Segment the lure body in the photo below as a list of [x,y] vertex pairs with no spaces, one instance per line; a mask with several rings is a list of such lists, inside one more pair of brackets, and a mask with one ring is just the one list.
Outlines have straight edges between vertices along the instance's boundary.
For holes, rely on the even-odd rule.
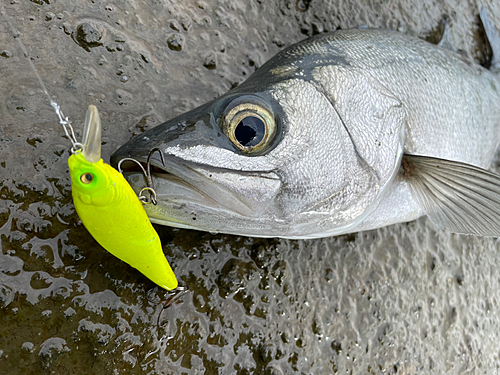
[[[138,270],[158,285],[168,290],[175,289],[178,285],[177,280],[163,253],[159,237],[148,218],[141,202],[122,174],[99,158],[97,162],[89,162],[83,152],[72,154],[68,160],[71,178],[73,201],[78,214],[87,229],[100,245],[117,257]],[[100,133],[99,136],[99,152],[100,157]]]

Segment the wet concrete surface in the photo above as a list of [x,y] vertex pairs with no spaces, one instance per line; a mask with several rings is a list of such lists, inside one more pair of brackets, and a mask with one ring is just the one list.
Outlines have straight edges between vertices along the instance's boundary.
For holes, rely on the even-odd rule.
[[[492,54],[481,30],[476,2],[430,1],[252,1],[82,0],[5,0],[0,25],[0,373],[4,374],[171,374],[192,373],[223,374],[327,374],[334,373],[463,374],[493,374],[500,371],[500,247],[497,239],[467,237],[436,231],[427,219],[362,233],[311,241],[264,240],[158,227],[167,256],[181,281],[188,285],[192,292],[162,314],[157,326],[163,295],[146,278],[102,249],[87,232],[76,215],[71,199],[67,161],[70,145],[15,38],[21,38],[48,90],[72,122],[79,137],[87,105],[97,105],[103,122],[103,159],[108,162],[110,154],[127,140],[149,128],[201,104],[238,85],[279,50],[312,34],[361,25],[394,29],[437,42],[443,32],[442,19],[446,16],[451,26],[450,41],[468,57],[487,66]],[[486,1],[493,22],[500,27],[500,4]],[[9,19],[15,29],[14,36],[5,19]]]

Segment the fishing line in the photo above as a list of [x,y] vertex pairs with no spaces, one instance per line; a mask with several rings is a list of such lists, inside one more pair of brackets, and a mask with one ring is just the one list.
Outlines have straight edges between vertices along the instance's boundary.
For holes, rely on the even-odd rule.
[[[53,100],[46,87],[32,60],[29,55],[28,51],[21,39],[21,33],[15,29],[4,9],[3,4],[0,3],[0,13],[6,21],[12,34],[13,38],[17,40],[18,44],[29,64],[38,81],[49,101],[59,119],[59,123],[62,125],[66,135],[70,140],[72,144],[71,153],[76,153],[83,150],[83,145],[77,141],[70,119],[64,115],[59,105]],[[147,187],[142,190],[139,194],[139,199],[144,203],[150,203],[157,204],[156,195],[150,173],[150,162],[151,154],[156,151],[160,151],[157,149],[152,149],[147,162],[147,174],[143,167],[144,176],[147,180]],[[146,190],[150,192],[151,197],[149,200],[143,193]],[[164,164],[163,155],[160,153],[163,164]],[[139,162],[133,159],[129,159],[139,164]]]
[[48,91],[32,60],[29,55],[27,49],[21,39],[21,33],[15,29],[4,9],[3,4],[0,3],[0,12],[7,23],[13,38],[17,40],[19,46],[28,62],[38,81],[49,101],[59,119],[59,123],[62,125],[66,135],[70,140],[72,144],[72,153],[77,152],[83,148],[83,145],[77,141],[71,122],[68,117],[65,117],[59,105],[53,100]]

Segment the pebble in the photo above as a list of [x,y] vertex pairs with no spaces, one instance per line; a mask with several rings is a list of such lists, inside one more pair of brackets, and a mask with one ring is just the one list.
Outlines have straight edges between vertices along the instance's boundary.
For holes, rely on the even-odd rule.
[[212,70],[216,69],[217,63],[217,56],[214,52],[210,52],[205,58],[203,63],[204,67],[210,70]]
[[92,47],[99,43],[101,36],[100,31],[96,27],[89,23],[81,23],[77,28],[77,33],[76,37],[79,42],[88,46]]
[[180,34],[172,34],[167,40],[167,44],[169,48],[170,49],[174,51],[181,51],[185,42],[185,41],[184,37]]

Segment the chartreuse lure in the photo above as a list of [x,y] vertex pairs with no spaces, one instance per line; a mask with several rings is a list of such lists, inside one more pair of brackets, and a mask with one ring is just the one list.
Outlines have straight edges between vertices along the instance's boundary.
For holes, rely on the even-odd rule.
[[148,218],[141,202],[122,174],[101,159],[101,125],[99,116],[96,106],[90,106],[87,112],[85,123],[84,137],[81,150],[71,155],[68,161],[70,170],[73,201],[78,214],[87,229],[100,245],[117,257],[138,270],[158,285],[165,289],[170,290],[177,288],[178,282],[170,266],[163,253],[159,237]]

